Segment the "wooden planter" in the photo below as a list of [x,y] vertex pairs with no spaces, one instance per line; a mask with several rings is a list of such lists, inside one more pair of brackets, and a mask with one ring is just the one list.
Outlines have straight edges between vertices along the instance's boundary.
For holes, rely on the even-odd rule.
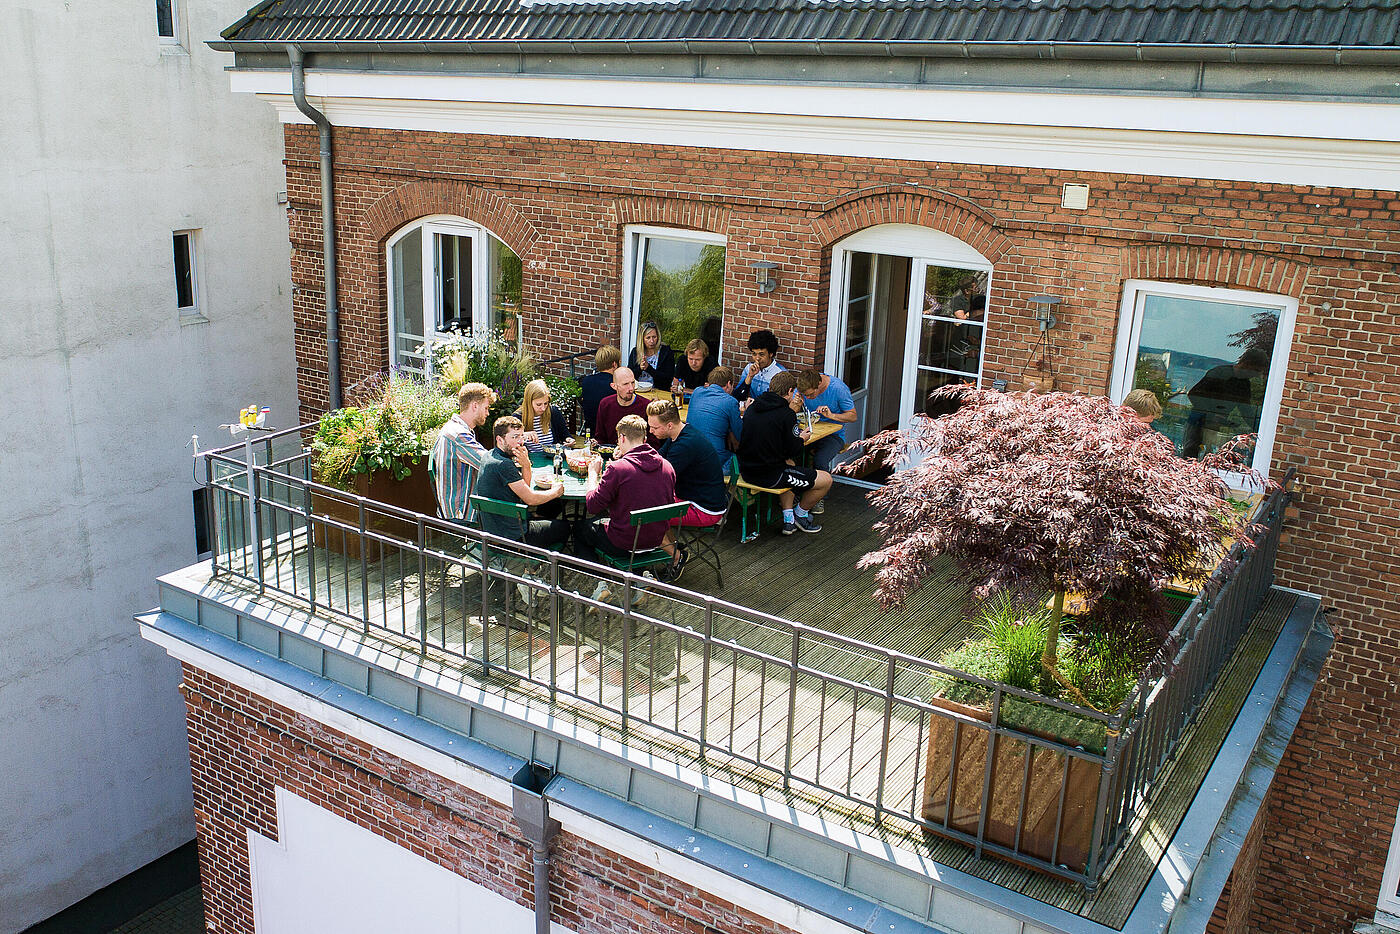
[[[945,822],[950,829],[973,836],[978,834],[982,794],[989,754],[993,758],[984,831],[984,840],[1080,872],[1086,870],[1090,849],[1102,766],[1009,736],[993,734],[973,724],[957,725],[954,719],[934,716],[929,730],[922,817],[933,825],[925,829],[937,834]],[[990,722],[991,710],[961,704],[941,698],[931,698],[932,705],[983,723]],[[1062,781],[1065,785],[1063,817],[1056,832]],[[1037,738],[1061,741],[1059,737],[1028,729]],[[1025,767],[1028,749],[1032,755],[1028,774]]]
[[[424,458],[402,482],[383,472],[355,475],[353,493],[380,503],[433,516],[437,510],[435,490]],[[357,531],[345,531],[319,522],[313,524],[313,541],[316,546],[340,553],[357,561],[361,556],[361,541],[365,543],[365,560],[379,561],[383,549],[378,541],[361,539]],[[333,519],[357,530],[359,521],[359,508],[353,500],[312,491],[313,514]],[[367,505],[365,512],[366,529],[382,535],[410,542],[416,541],[416,522],[386,514]]]

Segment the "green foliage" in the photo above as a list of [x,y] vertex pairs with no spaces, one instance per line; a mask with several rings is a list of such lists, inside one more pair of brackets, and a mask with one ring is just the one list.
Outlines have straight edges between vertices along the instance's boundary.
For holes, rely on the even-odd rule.
[[403,374],[393,374],[386,377],[377,377],[352,390],[354,405],[322,415],[312,444],[316,477],[330,485],[348,489],[354,475],[387,472],[400,481],[407,477],[415,464],[431,452],[438,430],[455,413],[455,403],[419,377]]
[[575,405],[581,392],[577,381],[561,375],[544,374],[530,354],[505,342],[497,331],[483,335],[463,335],[435,344],[433,350],[433,369],[441,392],[450,400],[463,385],[470,382],[481,382],[496,391],[499,399],[491,408],[487,424],[491,424],[499,416],[512,413],[521,405],[526,384],[534,378],[543,378],[550,387],[553,404],[566,412]]
[[[1047,675],[1040,663],[1051,615],[1045,604],[1016,599],[1001,592],[979,607],[977,637],[941,657],[938,664],[976,677],[1061,700],[1074,701],[1057,681]],[[1059,671],[1097,710],[1114,712],[1136,684],[1155,642],[1133,633],[1123,635],[1067,629],[1058,639]],[[1103,725],[1021,697],[1004,697],[1002,708],[1003,724],[1058,737],[1074,745],[1097,748],[1103,744]],[[962,704],[985,707],[992,701],[990,688],[953,676],[939,674],[929,680],[934,695]]]

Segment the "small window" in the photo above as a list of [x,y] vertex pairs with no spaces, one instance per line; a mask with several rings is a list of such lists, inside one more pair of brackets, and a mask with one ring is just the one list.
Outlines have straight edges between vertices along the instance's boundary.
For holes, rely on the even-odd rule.
[[177,13],[176,6],[176,0],[156,0],[156,11],[157,33],[159,38],[167,42],[178,42],[176,30],[177,25],[176,18]]
[[1132,389],[1145,388],[1157,395],[1164,412],[1153,425],[1173,442],[1181,456],[1198,460],[1240,435],[1257,435],[1252,454],[1253,469],[1268,473],[1297,302],[1283,296],[1234,290],[1134,280],[1127,283],[1121,312],[1113,385],[1113,398],[1120,401]]
[[723,330],[723,308],[726,244],[724,236],[702,232],[656,228],[635,227],[628,229],[628,287],[625,298],[620,346],[625,359],[629,349],[636,345],[640,325],[645,322],[657,323],[663,341],[680,355],[691,340],[698,338],[706,343],[711,354],[720,359],[720,341]]
[[199,315],[198,300],[197,259],[197,231],[178,231],[173,234],[173,260],[177,306],[182,315]]
[[202,560],[210,557],[211,553],[209,534],[209,490],[206,486],[193,490],[193,515],[196,550],[196,558]]

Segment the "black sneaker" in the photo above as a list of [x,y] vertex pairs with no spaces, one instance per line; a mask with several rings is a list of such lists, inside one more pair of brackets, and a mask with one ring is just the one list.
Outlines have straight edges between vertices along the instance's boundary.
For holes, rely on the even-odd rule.
[[794,534],[798,527],[794,522],[790,522],[784,521],[781,528],[780,533],[785,536]]
[[688,550],[677,547],[675,556],[671,564],[661,567],[657,573],[658,580],[667,583],[673,583],[680,579],[684,568],[689,557]]
[[[822,527],[811,515],[807,516],[799,516],[795,517],[795,526],[802,531],[808,533],[816,533],[821,531]],[[786,529],[784,534],[787,534]]]

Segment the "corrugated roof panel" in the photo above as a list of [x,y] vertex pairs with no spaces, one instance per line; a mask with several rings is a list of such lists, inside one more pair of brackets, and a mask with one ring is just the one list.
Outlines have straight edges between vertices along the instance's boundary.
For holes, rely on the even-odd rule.
[[279,0],[257,6],[231,30],[228,39],[275,42],[304,40],[400,42],[499,39],[549,39],[584,42],[667,39],[869,41],[1020,43],[1132,43],[1328,47],[1337,45],[1394,48],[1400,40],[1400,3],[1395,0],[874,0],[681,0],[677,2],[527,4],[521,0]]

